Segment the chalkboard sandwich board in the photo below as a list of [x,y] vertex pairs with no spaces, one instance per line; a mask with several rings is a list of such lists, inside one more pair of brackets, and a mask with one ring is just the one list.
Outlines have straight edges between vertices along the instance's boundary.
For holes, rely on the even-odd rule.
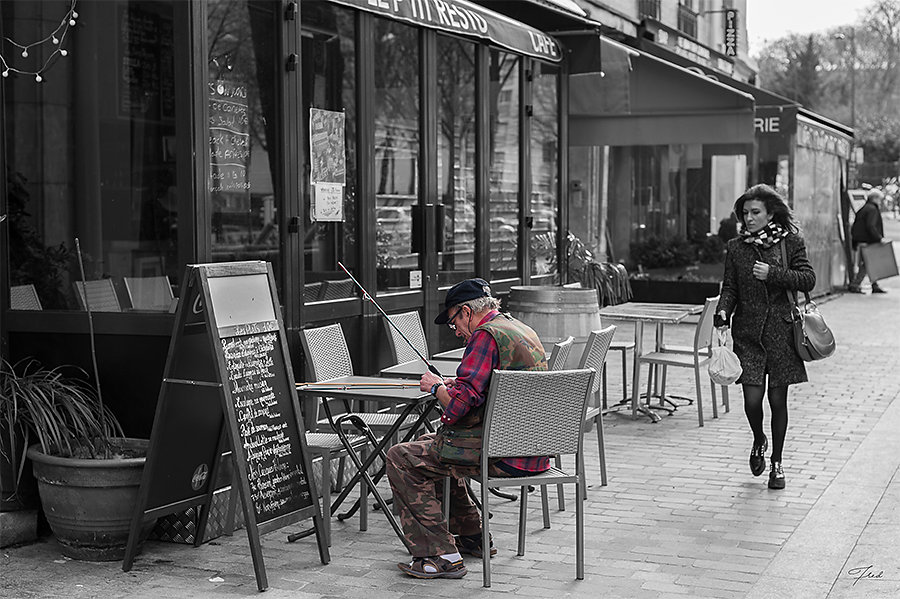
[[155,418],[138,502],[134,515],[122,570],[129,571],[134,561],[139,524],[145,519],[176,513],[195,506],[201,510],[195,545],[201,544],[215,487],[219,456],[230,450],[233,460],[234,484],[240,495],[259,590],[268,587],[259,535],[312,517],[322,564],[329,560],[309,457],[294,388],[293,371],[285,338],[271,265],[262,261],[192,265],[187,266]]

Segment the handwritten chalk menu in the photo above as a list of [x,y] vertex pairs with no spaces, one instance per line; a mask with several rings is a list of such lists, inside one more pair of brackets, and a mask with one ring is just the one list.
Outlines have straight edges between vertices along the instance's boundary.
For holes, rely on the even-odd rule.
[[224,80],[218,80],[208,84],[209,106],[209,148],[210,174],[209,191],[214,192],[247,193],[250,189],[247,167],[250,155],[249,117],[246,85]]
[[322,564],[330,560],[313,479],[306,474],[312,471],[301,420],[271,265],[263,261],[188,265],[176,317],[138,500],[133,517],[122,570],[129,571],[136,555],[142,521],[201,507],[195,546],[203,540],[222,454],[230,451],[233,461],[234,480],[232,486],[240,495],[258,588],[264,591],[267,582],[259,535],[312,517]]
[[284,367],[280,352],[278,329],[273,331],[237,337],[229,337],[221,340],[238,427],[239,436],[248,468],[251,497],[259,521],[266,521],[311,505],[312,501],[307,480],[300,461],[298,429],[289,425],[284,415],[292,412],[292,393],[282,385],[283,377],[276,376]]

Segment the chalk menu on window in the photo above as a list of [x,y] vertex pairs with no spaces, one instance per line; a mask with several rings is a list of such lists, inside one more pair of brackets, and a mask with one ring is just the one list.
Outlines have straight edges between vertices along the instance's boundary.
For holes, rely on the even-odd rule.
[[209,151],[210,171],[209,192],[249,193],[250,185],[247,170],[250,152],[249,117],[246,85],[223,80],[219,80],[208,84],[209,102]]

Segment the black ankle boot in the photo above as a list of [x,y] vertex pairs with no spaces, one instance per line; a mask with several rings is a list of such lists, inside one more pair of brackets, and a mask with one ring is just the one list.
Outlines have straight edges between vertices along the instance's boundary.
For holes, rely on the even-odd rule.
[[751,450],[749,461],[751,472],[754,476],[760,476],[765,470],[765,455],[768,445],[767,438],[764,436],[761,444],[754,443]]
[[772,461],[769,477],[768,486],[771,489],[785,489],[785,477],[781,462]]

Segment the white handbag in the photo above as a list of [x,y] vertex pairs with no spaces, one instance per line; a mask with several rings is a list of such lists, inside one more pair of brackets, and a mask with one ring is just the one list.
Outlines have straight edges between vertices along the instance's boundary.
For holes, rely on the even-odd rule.
[[729,385],[735,382],[739,378],[742,373],[742,367],[739,359],[735,353],[727,345],[727,329],[716,329],[717,343],[711,348],[711,357],[708,364],[708,372],[711,379],[715,384],[722,385]]

